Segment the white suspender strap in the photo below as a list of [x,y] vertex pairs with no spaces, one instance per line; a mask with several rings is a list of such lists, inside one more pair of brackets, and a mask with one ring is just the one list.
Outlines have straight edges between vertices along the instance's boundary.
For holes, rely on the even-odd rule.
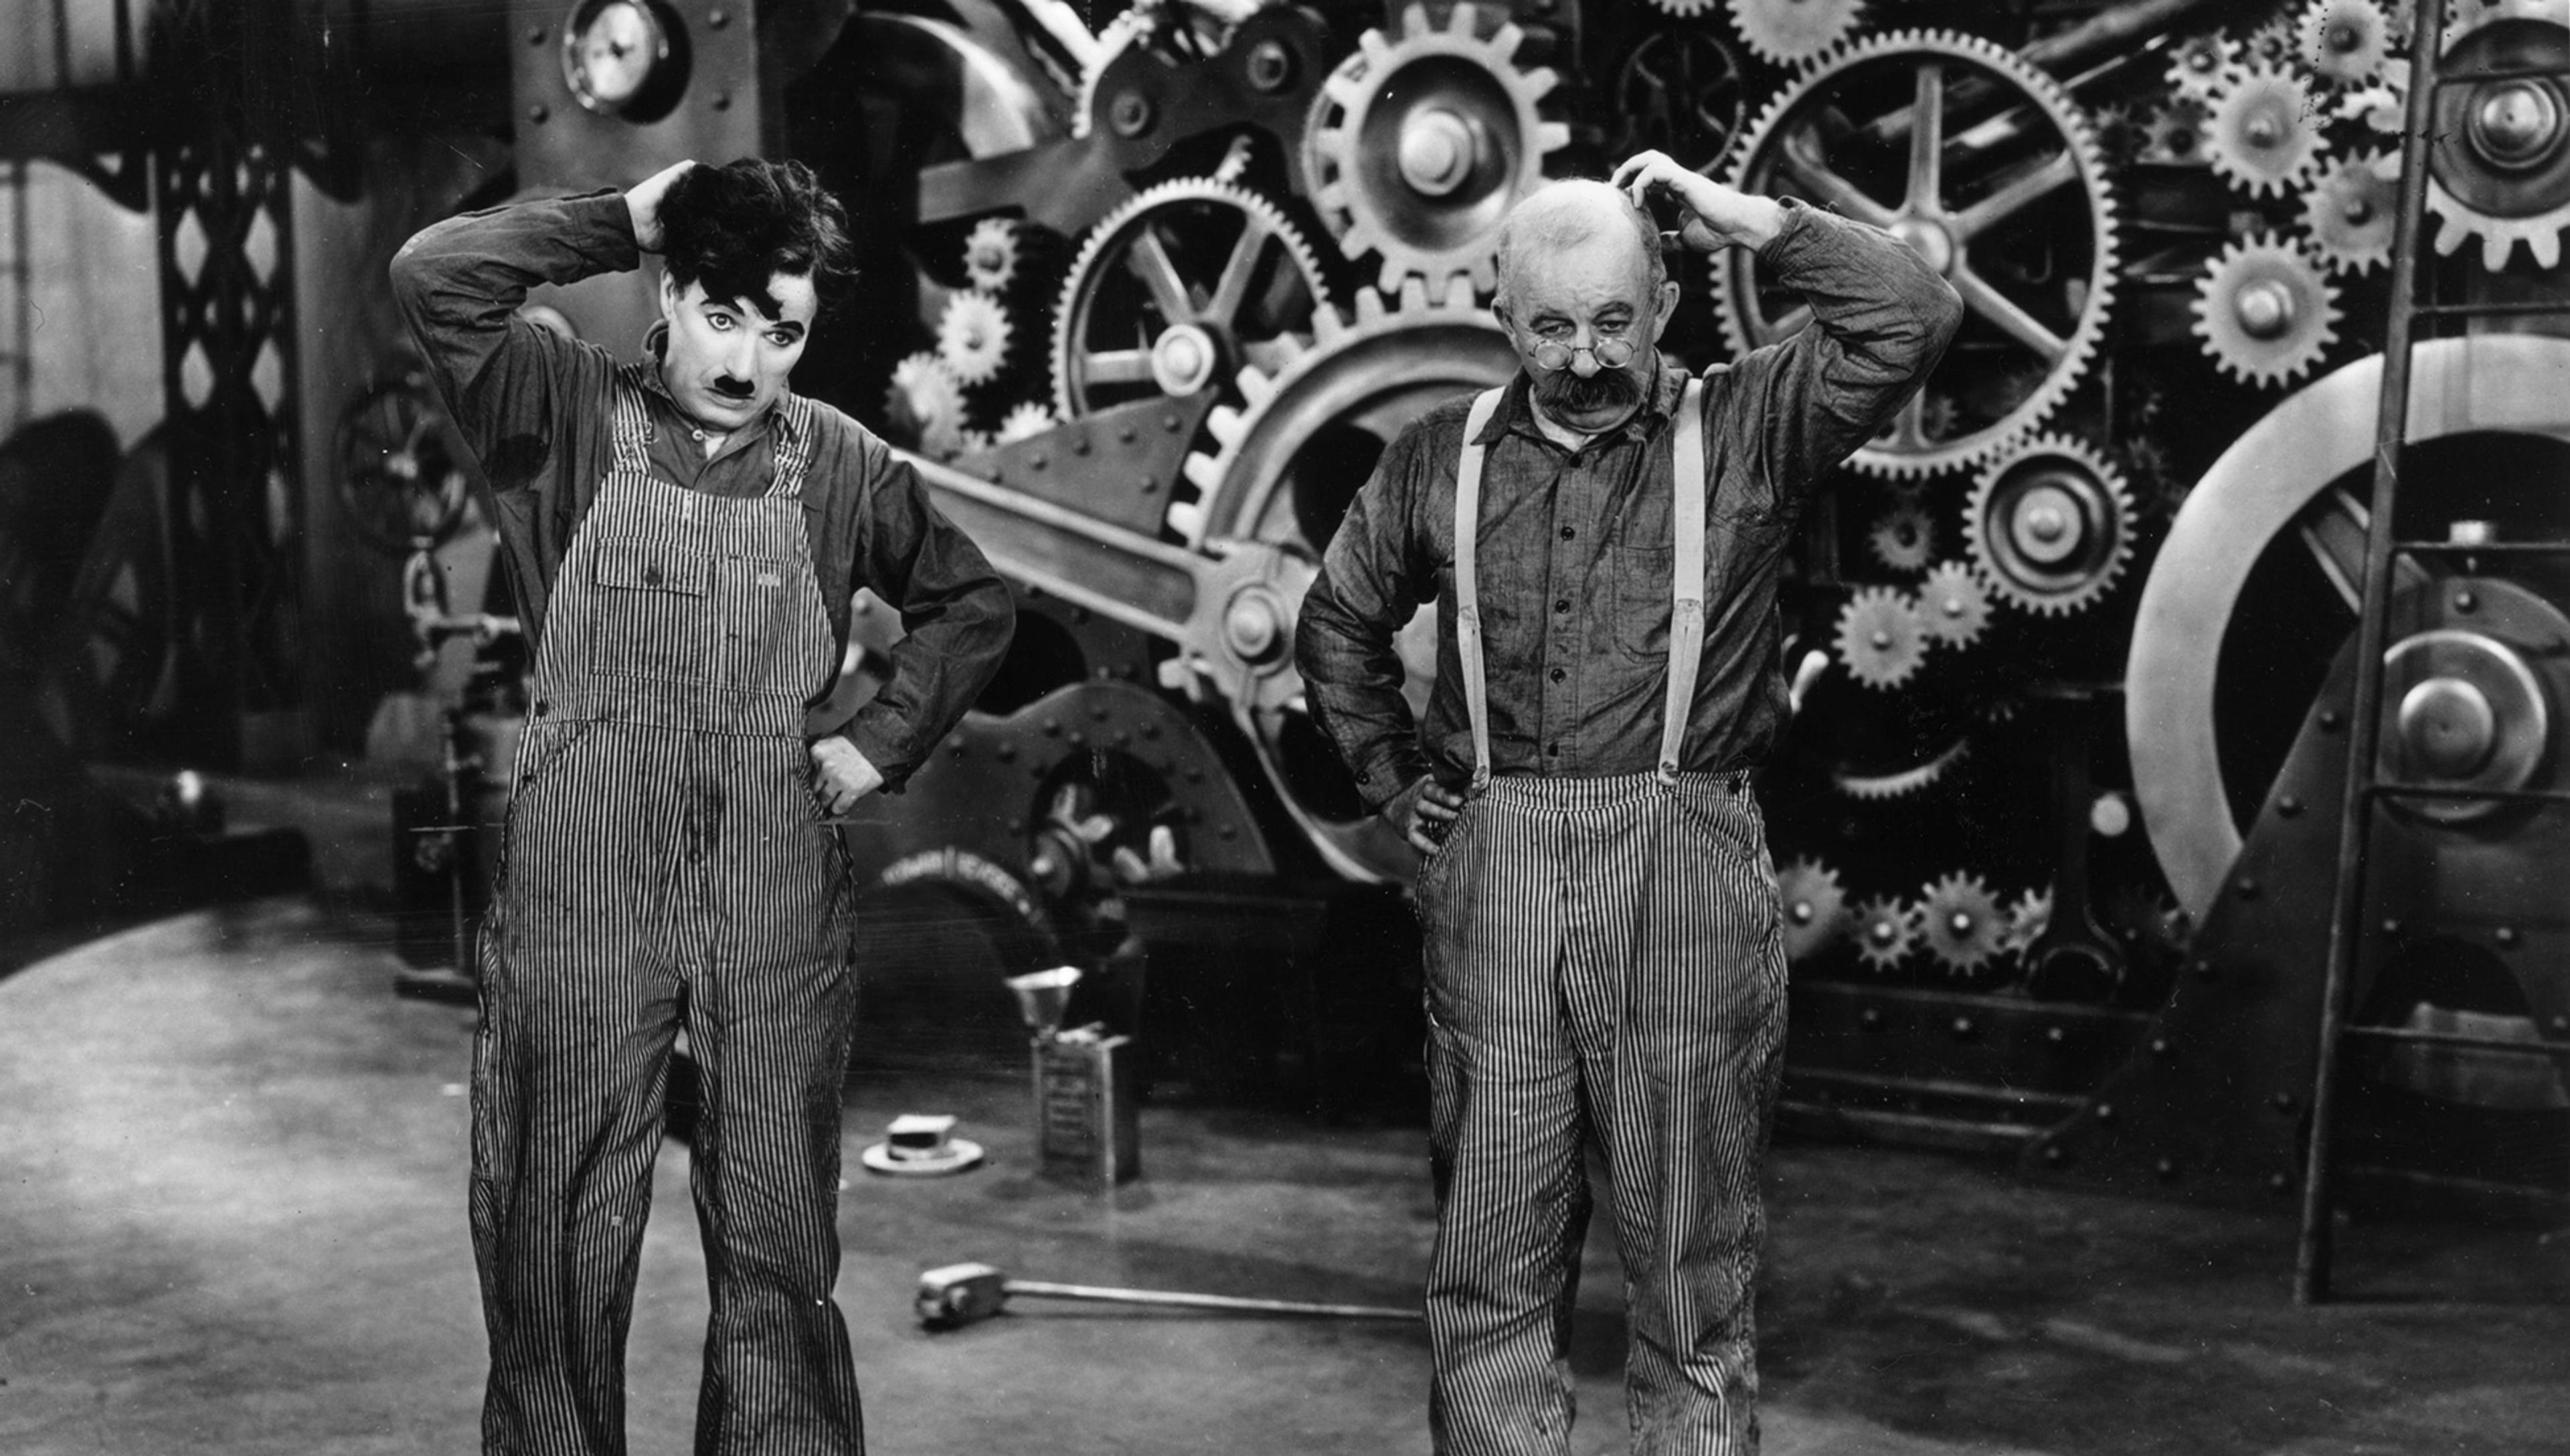
[[1479,441],[1502,398],[1503,388],[1495,388],[1478,395],[1466,420],[1455,493],[1454,560],[1458,645],[1475,758],[1471,789],[1476,795],[1488,787],[1492,773],[1487,685],[1475,558],[1482,477],[1485,451]]
[[1674,444],[1673,492],[1675,505],[1670,654],[1663,730],[1658,760],[1658,778],[1664,784],[1673,782],[1678,771],[1701,663],[1705,629],[1706,505],[1711,486],[1706,473],[1702,411],[1702,379],[1689,378],[1678,406]]

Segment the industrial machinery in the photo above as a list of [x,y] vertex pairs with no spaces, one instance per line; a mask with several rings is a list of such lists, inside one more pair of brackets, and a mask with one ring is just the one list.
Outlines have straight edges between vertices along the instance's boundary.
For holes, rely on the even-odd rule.
[[[2437,45],[2449,75],[2427,177],[2400,175],[2408,24],[2372,0],[1930,1],[1143,0],[1115,12],[1041,0],[519,1],[507,18],[507,193],[625,184],[677,158],[761,153],[807,160],[845,195],[867,235],[865,321],[818,333],[797,384],[876,425],[1020,591],[1020,638],[999,682],[908,791],[847,832],[882,936],[986,978],[1061,961],[1147,963],[1155,987],[1248,983],[1272,999],[1198,1022],[1263,1026],[1321,1090],[1412,1054],[1407,848],[1369,817],[1304,709],[1290,654],[1295,608],[1340,515],[1390,437],[1435,402],[1508,378],[1515,362],[1487,308],[1497,220],[1531,185],[1659,146],[1746,189],[1794,194],[1895,231],[1938,265],[1967,303],[1963,333],[1917,399],[1813,504],[1788,585],[1797,721],[1763,779],[1795,982],[1784,1116],[1808,1129],[2022,1157],[2036,1170],[2265,1200],[2293,1191],[2305,1089],[2267,1086],[2319,1033],[2292,996],[2254,996],[2212,1036],[2181,1012],[2227,965],[2321,963],[2352,625],[2364,583],[2364,495],[2396,199],[2424,186],[2438,275],[2451,295],[2525,302],[2421,349],[2400,535],[2484,546],[2399,579],[2383,751],[2433,783],[2561,787],[2570,579],[2526,543],[2561,536],[2570,453],[2570,339],[2534,305],[2557,296],[2570,189],[2570,17],[2559,0],[2453,0]],[[2351,1181],[2554,1208],[2570,1196],[2566,911],[2541,875],[2563,838],[2558,804],[2493,812],[2427,804],[2376,845],[2384,911],[2358,1019],[2468,1038],[2392,1046],[2353,1067]],[[1806,320],[1746,253],[1679,263],[1686,298],[1665,349],[1696,368],[1790,335]],[[586,337],[628,345],[648,315],[639,282],[604,278],[543,298]],[[2170,1065],[2207,1096],[2127,1137],[2107,1090]],[[849,693],[900,626],[860,609]],[[1410,642],[1418,701],[1434,655]]]

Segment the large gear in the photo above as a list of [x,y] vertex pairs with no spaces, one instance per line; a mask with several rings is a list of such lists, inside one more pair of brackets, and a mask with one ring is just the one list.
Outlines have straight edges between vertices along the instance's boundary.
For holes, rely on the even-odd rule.
[[1137,0],[1098,30],[1094,55],[1083,68],[1071,112],[1071,131],[1073,138],[1085,138],[1099,130],[1097,84],[1114,61],[1136,48],[1146,49],[1180,63],[1219,52],[1228,34],[1230,18],[1222,6],[1186,4],[1181,0]]
[[1861,22],[1866,7],[1862,0],[1728,0],[1729,10],[1737,29],[1752,51],[1776,66],[1790,69],[1820,57],[1852,35]]
[[938,324],[938,355],[958,382],[969,387],[986,384],[999,376],[1009,359],[1013,338],[1012,322],[1006,306],[989,294],[961,289],[949,295]]
[[[2007,50],[1973,37],[1934,31],[1905,31],[1860,40],[1791,84],[1752,127],[1727,174],[1730,183],[1752,193],[1793,194],[1900,234],[1956,286],[1967,308],[1962,328],[1926,388],[1851,463],[1871,474],[1909,479],[1986,459],[2041,423],[2077,383],[2099,343],[2117,288],[2116,204],[2093,131],[2082,110],[2049,78]],[[1714,255],[1714,303],[1728,343],[1739,354],[1791,335],[1810,317],[1801,300],[1768,288],[1751,251],[1728,248]],[[1944,98],[1967,91],[2023,103],[1947,140]],[[1954,403],[1953,433],[1928,429],[1931,398]]]
[[2377,76],[2394,47],[2393,27],[2372,0],[2308,0],[2298,22],[2298,58],[2324,80],[2343,87],[2359,85]]
[[2435,99],[2425,206],[2439,220],[2433,246],[2440,255],[2458,251],[2467,237],[2481,238],[2483,266],[2493,271],[2507,267],[2516,242],[2523,241],[2537,266],[2549,270],[2560,265],[2560,231],[2570,224],[2570,9],[2560,0],[2480,0],[2462,7],[2448,31],[2438,69],[2449,78],[2488,73],[2501,78],[2446,86]]
[[[1206,425],[1219,450],[1189,456],[1184,476],[1199,496],[1172,504],[1167,524],[1194,547],[1216,552],[1232,542],[1257,543],[1302,563],[1317,563],[1349,503],[1392,438],[1424,412],[1461,394],[1500,385],[1516,374],[1517,356],[1490,311],[1461,298],[1433,304],[1417,279],[1395,299],[1361,288],[1352,317],[1324,308],[1310,343],[1294,342],[1273,370],[1244,365],[1235,381],[1243,405],[1216,405]],[[1416,859],[1401,839],[1363,806],[1298,698],[1279,709],[1235,705],[1235,712],[1296,824],[1327,864],[1359,880],[1397,880],[1408,876]],[[1435,612],[1420,612],[1398,642],[1414,711],[1423,711],[1436,675]]]
[[2207,104],[2230,89],[2242,73],[2237,45],[2216,33],[2206,32],[2185,38],[2172,46],[2166,81],[2179,96]]
[[1933,640],[1952,646],[1969,645],[1986,627],[1991,609],[1986,587],[1966,564],[1956,561],[1940,562],[1928,573],[1919,591],[1919,613],[1925,629]]
[[2333,274],[2361,274],[2388,264],[2398,207],[2397,158],[2379,151],[2345,159],[2304,195],[2303,220],[2313,252]]
[[1891,509],[1878,519],[1868,533],[1868,548],[1883,565],[1895,571],[1914,571],[1925,567],[1934,556],[1937,544],[1932,519],[1916,503],[1904,502]]
[[1920,934],[1917,908],[1892,897],[1877,897],[1861,903],[1856,910],[1855,935],[1860,959],[1874,970],[1891,970],[1915,948]]
[[1835,642],[1839,658],[1857,681],[1871,688],[1888,690],[1906,683],[1923,665],[1930,639],[1914,603],[1907,595],[1889,587],[1866,587],[1855,592],[1839,614]]
[[1925,887],[1916,919],[1920,937],[1934,960],[1956,974],[1968,973],[2002,953],[2009,921],[1987,887],[1977,876],[1956,871]]
[[2197,289],[2195,330],[2207,352],[2225,372],[2247,382],[2281,387],[2311,370],[2337,338],[2337,289],[2305,248],[2269,232],[2237,242],[2208,264]]
[[2207,138],[2207,156],[2215,171],[2252,198],[2283,195],[2305,185],[2320,167],[2326,152],[2326,139],[2317,123],[2315,106],[2302,79],[2293,72],[2268,65],[2255,66],[2215,102]]
[[1777,878],[1782,933],[1789,960],[1802,961],[1829,948],[1848,932],[1848,900],[1836,871],[1809,857],[1795,860],[1778,869]]
[[2091,605],[2114,584],[2133,555],[2136,525],[2130,492],[2118,473],[2090,445],[2056,433],[2037,437],[1983,469],[1966,505],[1965,534],[1976,571],[1993,592],[2029,612],[2063,616]]
[[1180,179],[1151,187],[1124,202],[1092,228],[1069,271],[1055,314],[1053,378],[1055,408],[1067,419],[1155,394],[1182,397],[1226,383],[1234,370],[1265,362],[1330,306],[1319,260],[1300,232],[1274,204],[1244,187],[1208,179]]
[[1371,29],[1323,85],[1306,129],[1301,153],[1307,190],[1348,258],[1378,257],[1378,285],[1389,293],[1413,276],[1423,281],[1431,299],[1444,299],[1459,278],[1479,294],[1495,286],[1498,229],[1512,204],[1541,182],[1543,157],[1569,144],[1569,129],[1538,110],[1560,79],[1548,68],[1519,69],[1514,59],[1526,35],[1502,10],[1464,0],[1437,26],[1422,3],[1405,7],[1398,38]]

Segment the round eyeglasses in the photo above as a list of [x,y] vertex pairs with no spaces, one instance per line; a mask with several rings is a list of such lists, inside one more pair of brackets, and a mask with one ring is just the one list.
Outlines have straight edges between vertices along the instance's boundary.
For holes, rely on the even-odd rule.
[[1586,352],[1601,369],[1620,369],[1635,356],[1638,346],[1634,340],[1618,336],[1601,338],[1591,345],[1575,346],[1553,340],[1538,341],[1531,352],[1531,360],[1535,367],[1546,372],[1557,372],[1568,367],[1577,353]]

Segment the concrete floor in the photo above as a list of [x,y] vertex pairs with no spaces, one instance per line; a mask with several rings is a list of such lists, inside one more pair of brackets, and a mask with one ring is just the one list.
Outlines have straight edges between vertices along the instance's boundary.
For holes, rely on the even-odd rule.
[[[466,1012],[389,993],[395,966],[377,923],[282,900],[156,922],[51,956],[0,981],[0,1453],[458,1453],[472,1450],[483,1352],[463,1220]],[[2287,1299],[2291,1220],[2028,1188],[1979,1163],[1901,1152],[1786,1146],[1773,1161],[1774,1246],[1762,1289],[1768,1449],[1776,1453],[2570,1452],[2570,1235],[2453,1225],[2356,1224],[2342,1241],[2347,1303],[2305,1310]],[[1238,1110],[1153,1106],[1142,1117],[1145,1182],[1098,1201],[1033,1179],[1024,1085],[996,1077],[912,1075],[852,1081],[842,1302],[855,1339],[878,1453],[1424,1452],[1425,1346],[1417,1327],[1194,1315],[1025,1301],[1008,1317],[941,1335],[917,1327],[908,1300],[923,1268],[973,1258],[1034,1277],[1381,1303],[1413,1300],[1432,1226],[1421,1136],[1415,1128],[1344,1130]],[[631,1355],[635,1452],[684,1451],[704,1295],[679,1144],[662,1158]],[[1621,1450],[1613,1251],[1591,1247],[1576,1340],[1583,1453]],[[988,1168],[947,1180],[897,1181],[862,1173],[852,1153],[899,1111],[953,1111],[993,1155]]]

